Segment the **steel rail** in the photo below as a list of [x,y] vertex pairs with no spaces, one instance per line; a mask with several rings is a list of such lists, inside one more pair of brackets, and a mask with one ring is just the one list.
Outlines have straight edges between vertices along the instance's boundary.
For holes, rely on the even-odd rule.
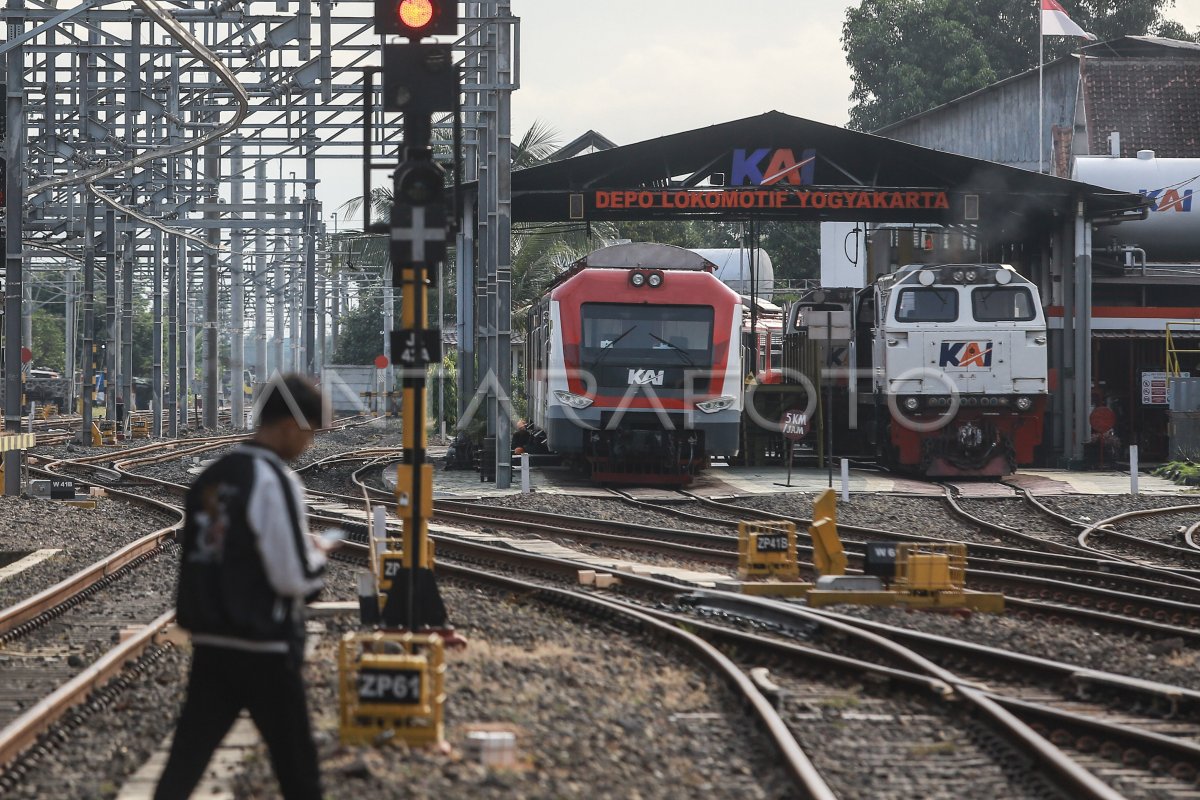
[[[1077,604],[1083,608],[1055,606],[1042,612],[1049,615],[1069,616],[1091,622],[1137,630],[1144,633],[1185,632],[1177,634],[1189,639],[1193,629],[1179,627],[1186,621],[1200,626],[1200,614],[1186,598],[1200,599],[1200,591],[1187,587],[1153,583],[1139,578],[1066,568],[1067,576],[1077,575],[1079,583],[1063,581],[1063,567],[1022,561],[1008,562],[969,557],[967,576],[979,586]],[[707,546],[733,548],[733,539],[717,534],[637,525],[637,531],[655,538],[641,539],[611,532],[621,524],[602,520],[584,520],[576,516],[443,499],[435,502],[435,517],[454,519],[468,523],[530,527],[529,519],[540,521],[540,532],[608,542],[661,551],[661,542],[680,542],[702,546],[699,550],[692,549],[687,554],[718,562],[728,561],[736,556]],[[389,494],[366,484],[361,475],[370,465],[354,473],[355,482],[367,497],[385,505],[395,505]],[[1150,596],[1107,588],[1103,585],[1123,582],[1158,594]],[[314,495],[345,501],[349,497],[326,492],[309,492]],[[1104,609],[1126,609],[1126,618],[1103,614]],[[1053,577],[1025,574],[1021,571],[1056,571]],[[811,556],[812,547],[798,544],[798,554]],[[861,553],[847,552],[854,564],[861,560]],[[1179,600],[1156,595],[1182,594]],[[861,543],[847,542],[852,547],[862,547]],[[722,524],[730,521],[701,519]],[[1084,563],[1095,564],[1095,559],[1086,559]],[[810,561],[800,564],[812,569]]]
[[[959,504],[955,495],[956,487],[950,484],[943,484],[944,500],[954,514],[981,528],[1040,547],[1045,547],[1059,553],[1091,556],[1092,552],[1081,548],[1045,540],[999,523],[987,520],[970,513]],[[1129,560],[1116,558],[1113,560]]]
[[73,599],[82,592],[141,558],[160,550],[166,542],[174,540],[177,530],[182,525],[182,521],[142,537],[109,556],[79,571],[53,586],[33,596],[0,611],[0,641],[9,634],[42,617],[53,617],[70,607]]
[[[1167,700],[1176,705],[1184,702],[1200,710],[1200,692],[1119,675],[975,644],[865,621],[831,612],[671,581],[619,569],[612,569],[623,586],[659,597],[664,596],[678,598],[682,593],[704,600],[712,598],[724,607],[744,611],[749,605],[759,609],[764,622],[787,625],[789,620],[831,620],[864,628],[871,627],[912,643],[970,661],[1006,664],[1031,671],[1040,671],[1056,684],[1066,680],[1099,684],[1155,702]],[[446,534],[430,533],[441,555],[451,554],[460,560],[512,564],[528,570],[533,563],[546,574],[555,574],[566,580],[573,580],[577,571],[588,565],[571,559],[517,550],[485,542],[463,539]],[[932,662],[924,658],[911,662],[912,645],[907,645],[899,655],[937,679],[946,680],[950,674],[939,668],[931,671]],[[444,557],[439,563],[439,570],[444,564]]]
[[703,659],[725,679],[748,703],[783,758],[785,768],[791,775],[803,797],[815,800],[838,800],[798,743],[787,724],[751,678],[731,660],[702,638],[678,625],[662,620],[644,610],[592,594],[546,586],[517,578],[486,572],[476,568],[440,563],[438,569],[461,579],[498,586],[547,602],[574,608],[589,607],[594,615],[617,615],[640,626],[643,630],[669,639]]
[[[1070,789],[1074,798],[1094,798],[1098,800],[1120,800],[1121,796],[1089,772],[1085,770],[1043,738],[968,682],[919,654],[880,635],[842,622],[812,610],[715,590],[696,590],[690,594],[704,599],[723,598],[731,605],[760,607],[774,614],[785,613],[838,630],[892,655],[922,673],[951,686],[983,715],[994,722],[1035,761],[1042,764]],[[579,564],[563,559],[527,553],[518,553],[502,548],[481,544],[456,542],[502,563],[518,563],[526,569],[533,563],[560,571],[577,569]],[[678,596],[685,589],[676,584],[614,569],[622,581]],[[450,573],[454,567],[442,559],[437,569]],[[437,537],[440,552],[444,552],[445,537]]]
[[[1193,511],[1200,512],[1200,503],[1151,509],[1141,509],[1121,513],[1087,526],[1078,534],[1080,546],[1101,554],[1105,552],[1087,543],[1093,535],[1110,536],[1133,543],[1139,547],[1195,561],[1200,560],[1200,552],[1192,548],[1184,548],[1162,542],[1148,541],[1116,530],[1111,526],[1122,521],[1135,518]],[[1194,569],[1184,568],[1154,567],[1159,570],[1184,577],[1200,585],[1200,579],[1187,574],[1198,572]]]
[[[1045,565],[1052,560],[1059,565],[1077,565],[1133,578],[1140,575],[1145,579],[1160,579],[1164,577],[1184,581],[1187,585],[1178,588],[1190,589],[1195,585],[1193,577],[1187,571],[1164,568],[1131,561],[1120,560],[1096,550],[1090,550],[1096,555],[1088,556],[1035,552],[1029,550],[969,542],[968,547],[973,554],[999,560],[1008,559]],[[704,505],[730,513],[740,513],[753,518],[791,521],[797,525],[798,532],[812,523],[811,519],[782,515],[697,496],[685,491],[681,492]],[[838,522],[838,530],[863,534],[881,540],[924,542],[933,541],[958,543],[962,541],[878,529]],[[862,546],[863,542],[843,539],[843,545]],[[665,513],[677,513],[675,509],[657,508]],[[1076,527],[1088,527],[1081,523],[1076,523]]]
[[25,751],[37,743],[38,737],[64,716],[72,708],[84,702],[90,694],[120,674],[129,662],[141,656],[144,651],[156,642],[161,633],[174,619],[173,608],[145,626],[135,635],[118,644],[95,662],[27,711],[0,731],[0,767],[9,765]]
[[[741,651],[756,649],[780,658],[803,661],[816,667],[865,677],[870,676],[895,684],[909,685],[943,700],[954,699],[955,691],[941,680],[922,674],[878,664],[768,636],[716,624],[662,609],[648,609],[645,613],[682,625],[711,641],[725,642]],[[1200,745],[1189,740],[1159,734],[1126,724],[1110,722],[1085,715],[1006,695],[997,691],[986,691],[986,696],[1023,719],[1069,728],[1121,743],[1123,747],[1139,747],[1154,748],[1159,754],[1167,753],[1194,773],[1196,765],[1200,764]],[[1186,774],[1179,779],[1187,780]]]

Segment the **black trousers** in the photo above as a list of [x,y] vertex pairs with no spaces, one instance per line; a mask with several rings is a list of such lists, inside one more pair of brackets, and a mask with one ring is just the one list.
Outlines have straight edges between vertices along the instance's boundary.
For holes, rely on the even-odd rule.
[[300,660],[286,654],[248,652],[229,648],[198,645],[194,649],[186,700],[176,730],[169,758],[154,795],[155,800],[186,800],[204,774],[210,758],[243,709],[248,710],[268,748],[272,765],[285,800],[321,800],[318,759],[311,733]]

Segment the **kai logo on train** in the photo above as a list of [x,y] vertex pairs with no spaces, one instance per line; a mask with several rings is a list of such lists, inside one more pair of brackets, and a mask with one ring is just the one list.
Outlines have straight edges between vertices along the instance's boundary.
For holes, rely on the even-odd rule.
[[1155,202],[1150,211],[1157,212],[1192,212],[1193,190],[1188,189],[1181,192],[1176,189],[1172,189],[1139,190],[1139,193]]
[[795,185],[811,185],[813,181],[815,160],[815,150],[811,149],[802,150],[799,159],[791,148],[761,148],[757,149],[734,149],[729,186],[751,185],[768,186],[783,183]]
[[941,342],[938,366],[944,368],[958,368],[962,369],[979,368],[990,368],[992,363],[992,342],[969,341],[969,342]]
[[628,374],[628,385],[645,385],[662,386],[664,381],[664,370],[636,369],[629,369]]

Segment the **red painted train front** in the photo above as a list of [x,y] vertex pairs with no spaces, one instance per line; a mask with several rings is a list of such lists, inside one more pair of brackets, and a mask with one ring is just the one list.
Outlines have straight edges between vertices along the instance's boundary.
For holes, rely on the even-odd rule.
[[527,345],[529,421],[544,432],[549,449],[584,467],[600,482],[684,484],[714,456],[728,457],[737,454],[742,407],[741,298],[714,275],[714,265],[691,251],[669,245],[638,243],[601,248],[565,271],[529,311]]

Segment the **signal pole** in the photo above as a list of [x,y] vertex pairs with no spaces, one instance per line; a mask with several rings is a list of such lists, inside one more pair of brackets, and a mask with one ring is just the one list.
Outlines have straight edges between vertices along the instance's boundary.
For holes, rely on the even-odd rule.
[[457,34],[457,3],[450,0],[375,0],[375,31],[409,38],[408,44],[383,45],[383,110],[403,112],[404,132],[401,160],[393,176],[393,204],[389,228],[393,286],[401,291],[401,327],[391,332],[391,358],[400,365],[402,389],[402,443],[405,461],[397,469],[397,509],[403,525],[401,570],[392,580],[382,611],[383,627],[415,631],[422,628],[446,628],[446,612],[434,578],[428,544],[428,522],[432,505],[433,469],[426,457],[427,366],[441,361],[441,328],[428,326],[428,288],[436,285],[438,265],[444,260],[450,224],[443,169],[434,161],[431,148],[433,113],[458,111],[459,79],[449,44],[420,44],[420,38],[438,34]]
[[[22,312],[23,282],[22,238],[23,224],[23,184],[24,136],[23,82],[24,46],[18,43],[7,54],[7,93],[5,105],[4,161],[0,166],[0,179],[6,213],[6,233],[3,246],[5,258],[4,351],[4,420],[6,433],[20,432],[22,391]],[[2,453],[4,467],[3,494],[17,497],[21,492],[23,456],[19,449]],[[24,31],[25,0],[7,0],[9,15],[7,31],[8,41],[18,41]]]

